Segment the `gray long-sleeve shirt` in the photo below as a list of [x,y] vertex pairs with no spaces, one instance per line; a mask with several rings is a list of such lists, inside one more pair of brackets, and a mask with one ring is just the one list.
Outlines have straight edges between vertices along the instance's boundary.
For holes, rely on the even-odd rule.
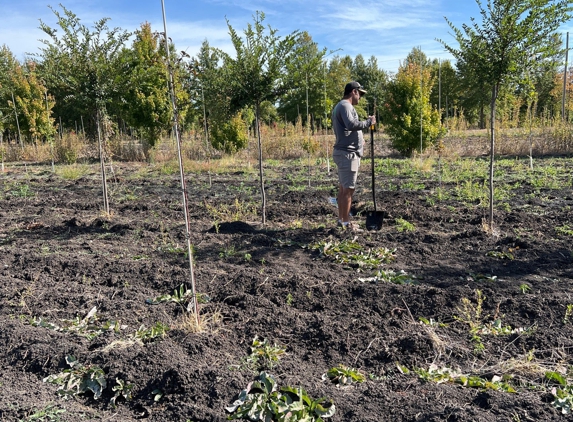
[[363,154],[363,135],[362,130],[369,127],[372,123],[370,118],[364,121],[360,121],[356,111],[350,102],[343,99],[335,107],[332,114],[332,122],[336,140],[333,150],[338,150],[348,152],[356,152],[361,158]]

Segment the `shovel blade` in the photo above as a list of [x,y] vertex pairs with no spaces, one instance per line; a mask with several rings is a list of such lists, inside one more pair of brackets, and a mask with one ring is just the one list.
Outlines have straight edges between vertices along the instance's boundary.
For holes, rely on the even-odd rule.
[[366,228],[369,230],[380,230],[382,226],[384,216],[384,212],[382,211],[368,211],[366,214]]

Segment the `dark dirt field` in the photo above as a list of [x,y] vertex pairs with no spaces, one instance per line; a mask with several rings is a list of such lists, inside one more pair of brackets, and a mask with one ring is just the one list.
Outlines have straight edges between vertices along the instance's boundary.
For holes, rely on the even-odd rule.
[[[553,370],[567,376],[572,362],[573,323],[567,320],[573,306],[572,235],[556,228],[571,224],[573,199],[570,188],[536,190],[526,183],[514,191],[510,210],[496,210],[497,235],[487,234],[482,223],[487,208],[452,198],[430,204],[426,196],[438,187],[434,176],[425,182],[425,190],[411,190],[399,187],[408,179],[394,180],[397,189],[387,190],[385,176],[378,176],[377,203],[386,214],[382,230],[351,233],[337,229],[335,208],[327,199],[334,194],[335,175],[316,174],[309,188],[303,170],[290,165],[276,165],[267,174],[267,226],[262,228],[259,217],[245,211],[260,204],[256,171],[212,175],[212,187],[207,174],[187,174],[196,281],[204,332],[193,333],[186,306],[170,301],[150,305],[150,301],[190,283],[178,173],[164,174],[149,166],[119,163],[109,181],[111,216],[102,215],[101,185],[97,165],[77,180],[67,180],[51,172],[50,166],[10,166],[0,177],[3,187],[0,205],[0,419],[4,421],[54,420],[69,421],[223,421],[229,416],[225,410],[260,372],[248,359],[255,336],[287,349],[277,365],[267,370],[281,386],[303,387],[312,398],[326,397],[334,402],[337,411],[330,420],[339,422],[422,421],[537,421],[568,420],[553,405],[552,384],[543,374]],[[328,240],[335,245],[353,240],[364,248],[395,248],[394,259],[379,266],[385,271],[405,271],[415,283],[399,284],[368,280],[378,269],[338,262],[312,246]],[[65,400],[57,394],[58,386],[42,380],[67,369],[66,356],[74,356],[83,366],[103,369],[107,386],[97,400],[90,391]],[[491,381],[503,377],[517,392],[422,379],[416,372],[433,365]],[[364,373],[366,381],[339,387],[321,376],[340,364]],[[362,213],[372,205],[368,174],[369,162],[364,162],[354,211]],[[499,318],[507,333],[481,332],[482,351],[472,339],[468,314],[480,330]],[[170,327],[164,336],[135,342],[137,329],[153,327],[158,322]],[[133,386],[131,401],[118,397],[112,407],[116,378]],[[416,226],[414,231],[398,231],[395,218],[402,218]],[[482,313],[477,314],[477,289],[485,296]],[[117,330],[105,330],[106,321],[118,321]],[[222,215],[234,215],[242,221],[223,221]],[[86,317],[95,306],[97,314]]]

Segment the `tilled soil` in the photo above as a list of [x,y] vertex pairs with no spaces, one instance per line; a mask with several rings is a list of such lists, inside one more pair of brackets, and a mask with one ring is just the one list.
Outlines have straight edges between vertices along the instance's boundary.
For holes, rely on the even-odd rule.
[[[32,418],[43,410],[62,421],[224,421],[228,416],[226,409],[263,368],[282,386],[303,387],[311,397],[332,399],[337,409],[331,421],[543,421],[567,419],[553,405],[552,384],[545,376],[545,371],[561,371],[565,377],[572,362],[573,311],[571,234],[558,229],[571,223],[573,199],[569,188],[537,191],[527,184],[515,191],[510,210],[496,209],[496,233],[488,234],[483,223],[487,208],[452,198],[432,203],[427,196],[438,187],[436,179],[426,181],[424,190],[410,190],[393,181],[397,189],[386,190],[388,180],[378,178],[377,203],[386,216],[381,230],[351,233],[336,228],[336,209],[328,200],[335,193],[336,175],[315,175],[309,187],[302,170],[291,166],[276,167],[266,181],[267,225],[261,226],[259,184],[256,174],[247,171],[230,174],[189,174],[187,181],[195,275],[203,332],[194,332],[186,303],[159,299],[191,283],[178,175],[163,174],[145,165],[118,164],[109,182],[111,215],[102,214],[101,182],[95,165],[89,175],[69,181],[40,166],[13,166],[0,176],[3,186],[0,204],[0,345],[0,420],[58,420]],[[68,369],[67,356],[73,356],[85,367],[103,369],[107,386],[98,399],[90,391],[66,399],[57,394],[58,386],[42,380]],[[380,248],[395,249],[392,260],[374,267],[358,261],[343,262],[320,251],[354,241],[366,252]],[[455,371],[490,382],[500,377],[517,391],[475,386],[418,375],[430,369]],[[255,338],[284,347],[286,352],[272,368],[248,360]],[[329,369],[342,364],[365,375],[365,382],[338,386],[322,378]],[[363,174],[354,199],[357,223],[372,205],[367,174]],[[131,401],[120,397],[111,405],[117,378],[133,388]],[[170,329],[156,338],[136,339],[136,334],[159,323]],[[379,269],[388,274],[403,275],[404,285],[373,278]],[[506,332],[481,332],[472,339],[471,327],[491,327],[495,320]],[[397,230],[397,217],[414,225],[414,231]],[[483,310],[477,310],[480,291]]]

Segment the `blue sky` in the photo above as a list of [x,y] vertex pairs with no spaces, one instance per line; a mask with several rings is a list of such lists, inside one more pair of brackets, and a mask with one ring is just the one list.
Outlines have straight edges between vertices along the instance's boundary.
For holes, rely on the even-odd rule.
[[[202,42],[207,39],[211,45],[233,53],[225,18],[240,33],[251,22],[256,11],[263,11],[266,16],[265,22],[284,36],[296,30],[307,31],[320,48],[331,50],[341,49],[334,54],[355,56],[361,53],[367,60],[371,55],[377,58],[379,67],[395,73],[400,63],[414,47],[420,47],[429,58],[452,59],[436,39],[437,37],[456,47],[455,41],[445,20],[444,15],[458,27],[470,21],[470,17],[479,18],[479,10],[475,0],[235,0],[164,0],[166,13],[168,35],[172,38],[178,50],[184,50],[192,56],[197,53]],[[161,0],[59,0],[53,3],[45,0],[0,0],[2,15],[0,22],[0,45],[6,44],[19,60],[24,60],[26,53],[37,53],[45,34],[39,28],[39,19],[51,27],[57,27],[56,17],[48,6],[60,11],[59,2],[76,14],[86,26],[92,27],[94,22],[104,17],[111,18],[107,25],[132,31],[140,27],[143,22],[150,22],[154,30],[163,31]],[[573,22],[569,22],[560,29],[564,32],[573,32]]]

